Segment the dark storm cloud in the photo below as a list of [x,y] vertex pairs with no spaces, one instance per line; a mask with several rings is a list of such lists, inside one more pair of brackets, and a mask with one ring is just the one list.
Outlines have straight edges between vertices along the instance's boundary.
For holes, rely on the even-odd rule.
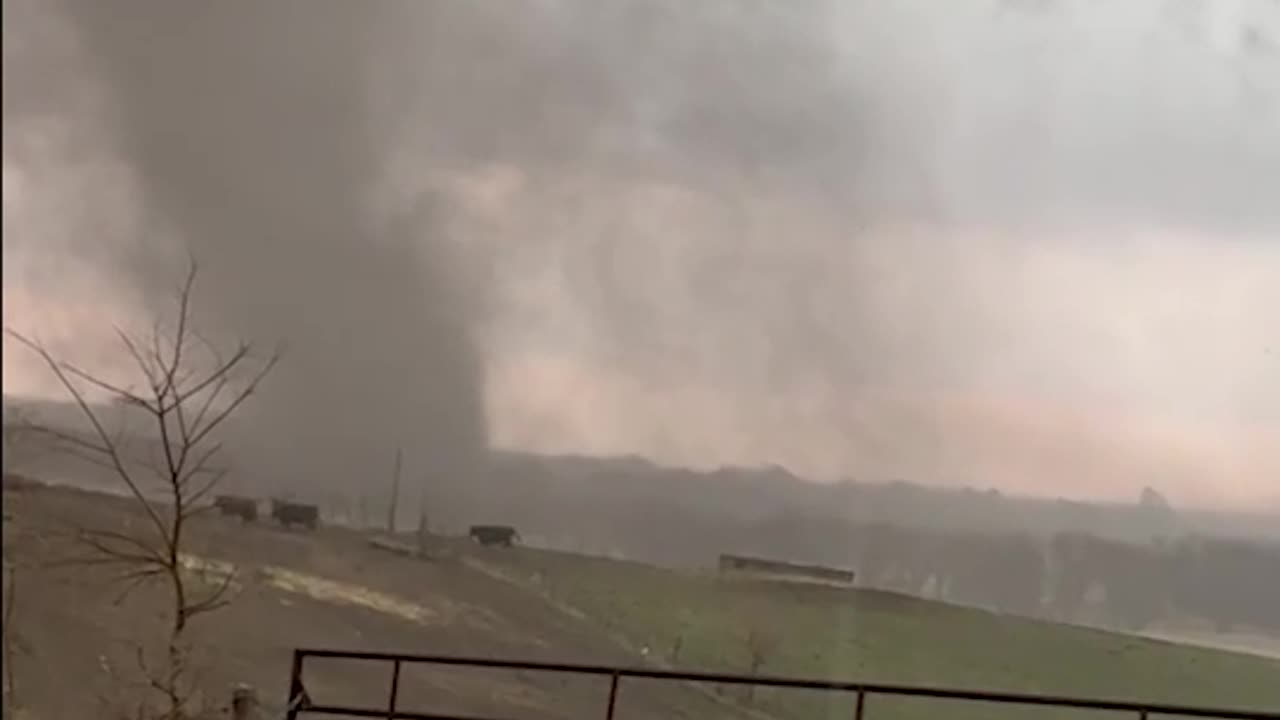
[[[1110,312],[1089,303],[1101,297],[1155,314],[1167,301],[1106,273],[1111,261],[1145,267],[1157,255],[1178,269],[1206,256],[1203,239],[1137,253],[1116,228],[1185,232],[1235,245],[1248,235],[1264,252],[1280,225],[1280,129],[1275,4],[1243,3],[1238,18],[1207,4],[1143,0],[1119,5],[1076,2],[724,2],[553,0],[519,3],[280,0],[210,4],[66,1],[89,60],[51,85],[100,87],[114,100],[120,149],[139,175],[150,218],[165,222],[208,264],[216,316],[230,328],[290,340],[297,369],[283,373],[273,424],[293,430],[288,452],[365,436],[351,463],[361,465],[406,428],[430,428],[429,452],[462,467],[484,438],[482,365],[530,348],[567,348],[653,385],[715,382],[742,396],[787,398],[793,385],[849,392],[876,385],[929,388],[1009,377],[1069,394],[1069,380],[1148,376],[1160,352],[1119,364],[1120,343],[1082,350],[1100,332],[1063,321]],[[488,168],[505,168],[520,180],[478,217],[457,198]],[[922,420],[898,432],[902,453],[933,451],[942,430]],[[1223,405],[1245,401],[1204,378],[1181,383]],[[1240,372],[1253,397],[1275,397],[1263,368]],[[1053,257],[1084,263],[1077,286],[1060,283]],[[1214,327],[1244,343],[1258,332],[1251,319]],[[369,208],[426,208],[388,222]],[[51,87],[26,82],[14,92],[41,95]],[[156,276],[140,260],[127,263],[140,278]],[[57,64],[28,54],[32,69]]]

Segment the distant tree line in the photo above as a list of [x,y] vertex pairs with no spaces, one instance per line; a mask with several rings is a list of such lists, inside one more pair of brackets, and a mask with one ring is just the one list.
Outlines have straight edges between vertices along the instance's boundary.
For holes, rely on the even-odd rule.
[[470,484],[468,496],[439,497],[432,500],[476,521],[515,524],[531,544],[688,569],[714,567],[720,553],[738,553],[856,570],[856,584],[1004,612],[1137,630],[1173,616],[1193,616],[1225,630],[1245,626],[1280,633],[1280,543],[1261,533],[1249,538],[1231,538],[1194,527],[1156,491],[1145,489],[1138,503],[1109,505],[1005,499],[998,494],[939,491],[911,484],[820,486],[798,482],[779,472],[738,473],[727,470],[708,473],[656,468],[640,460],[539,457],[500,454],[494,473]]
[[1244,540],[1189,536],[1143,544],[1120,542],[1083,533],[1057,533],[1046,539],[1027,534],[1003,534],[907,529],[886,524],[827,529],[827,538],[819,538],[823,528],[793,517],[790,522],[774,520],[760,527],[762,534],[780,542],[792,556],[821,555],[824,562],[844,562],[857,570],[860,585],[929,597],[1011,613],[1070,621],[1095,620],[1136,632],[1172,615],[1189,616],[1212,622],[1220,632],[1245,627],[1280,633],[1280,546]]

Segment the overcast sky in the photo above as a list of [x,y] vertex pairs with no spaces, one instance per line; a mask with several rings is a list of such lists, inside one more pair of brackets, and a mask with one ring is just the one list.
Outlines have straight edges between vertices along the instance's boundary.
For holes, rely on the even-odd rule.
[[[378,207],[398,207],[425,194],[439,210],[431,231],[447,238],[456,273],[484,291],[464,294],[484,369],[483,393],[491,443],[535,449],[635,453],[687,464],[778,462],[815,477],[897,478],[1077,497],[1132,498],[1149,483],[1179,502],[1280,506],[1280,4],[1266,0],[1033,1],[649,2],[546,1],[516,4],[416,3],[396,4],[368,80],[370,109],[387,144]],[[154,234],[134,167],[111,129],[111,97],[68,23],[29,1],[5,9],[4,320],[110,367],[109,318],[139,315],[140,295],[106,259]],[[5,346],[5,392],[47,389],[33,366]]]

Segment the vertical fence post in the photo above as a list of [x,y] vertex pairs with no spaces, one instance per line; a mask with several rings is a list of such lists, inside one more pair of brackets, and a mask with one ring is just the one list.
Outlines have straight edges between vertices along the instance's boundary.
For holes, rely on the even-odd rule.
[[293,653],[288,695],[286,703],[286,720],[297,720],[304,693],[301,677],[303,660],[303,652],[296,648]]
[[1148,711],[1144,709],[1139,712],[1139,720],[1148,720]]
[[616,702],[619,680],[619,674],[616,670],[611,674],[610,687],[606,715],[606,720],[613,720],[615,712]]
[[395,720],[396,716],[398,701],[398,691],[401,668],[401,661],[397,659],[393,661],[392,675],[389,692],[389,697],[387,709],[387,720]]
[[855,720],[863,720],[864,715],[865,697],[865,689],[859,688],[856,694],[855,711],[854,716]]

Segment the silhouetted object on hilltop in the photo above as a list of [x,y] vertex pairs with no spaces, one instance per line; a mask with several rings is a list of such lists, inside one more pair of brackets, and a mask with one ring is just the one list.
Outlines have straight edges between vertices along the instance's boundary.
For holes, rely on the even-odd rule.
[[310,504],[305,504],[288,501],[272,499],[272,517],[282,524],[286,529],[296,524],[311,530],[317,529],[319,520],[319,514],[317,506]]
[[469,536],[482,545],[489,546],[511,547],[519,537],[518,532],[512,526],[498,525],[478,525],[470,527]]
[[721,573],[727,575],[745,575],[775,579],[825,582],[841,584],[851,584],[854,580],[855,574],[851,571],[815,565],[800,564],[746,556],[722,554],[719,559],[719,568]]
[[257,501],[251,498],[233,495],[218,495],[213,505],[219,510],[221,515],[238,517],[245,522],[255,522],[258,516],[258,510]]

